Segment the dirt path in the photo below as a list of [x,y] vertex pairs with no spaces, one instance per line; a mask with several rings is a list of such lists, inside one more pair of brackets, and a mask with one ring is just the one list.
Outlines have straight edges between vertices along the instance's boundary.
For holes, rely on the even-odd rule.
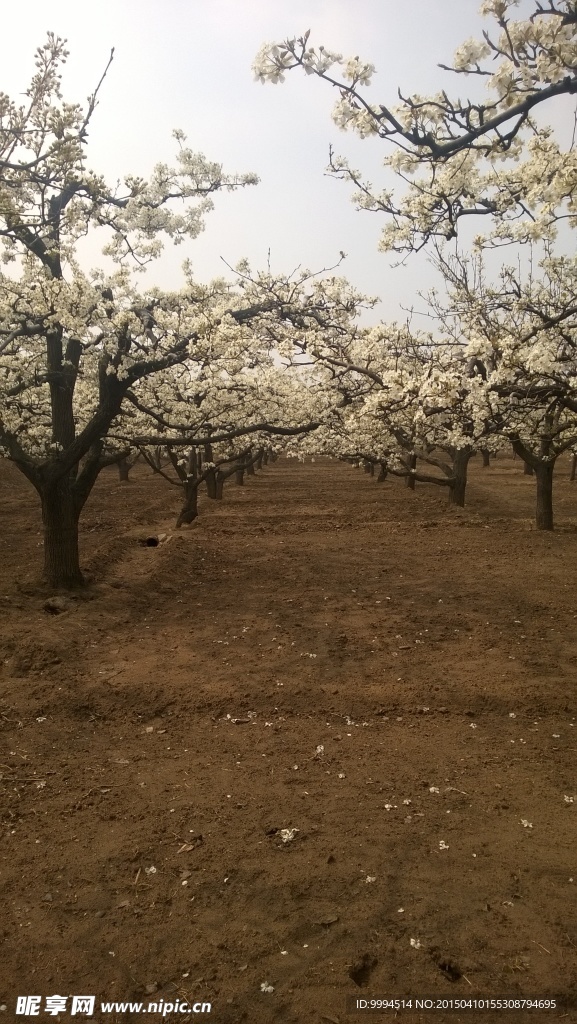
[[[38,515],[23,484],[9,490],[10,467],[0,465],[0,552],[6,572],[2,601],[2,833],[3,941],[0,998],[11,1021],[17,994],[94,994],[97,1001],[211,1001],[213,1020],[226,1024],[347,1020],[346,997],[577,997],[576,643],[577,494],[564,479],[557,486],[561,529],[550,537],[531,531],[533,484],[509,461],[488,471],[473,467],[469,508],[448,512],[444,494],[425,486],[410,494],[395,480],[381,485],[342,463],[272,465],[218,503],[203,502],[201,518],[188,530],[171,531],[178,495],[140,469],[131,485],[118,486],[112,472],[101,480],[84,519],[84,559],[95,575],[95,585],[63,615],[48,615],[34,581],[39,553]],[[401,1012],[399,1019],[410,1021],[502,1021],[503,1012]],[[152,529],[170,534],[158,548],[144,548],[137,540]],[[140,1013],[94,1013],[96,1021],[142,1020]],[[576,1007],[532,1016],[536,1020],[573,1019]]]

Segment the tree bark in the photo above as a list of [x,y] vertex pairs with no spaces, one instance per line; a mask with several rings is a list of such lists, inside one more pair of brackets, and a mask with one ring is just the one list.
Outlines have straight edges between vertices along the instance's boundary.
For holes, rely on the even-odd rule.
[[244,485],[244,475],[246,469],[242,468],[235,471],[235,481],[237,485],[242,486]]
[[193,446],[188,453],[187,462],[187,475],[196,477],[200,476],[201,468],[199,454]]
[[388,468],[386,462],[380,462],[380,470],[379,474],[377,478],[377,482],[382,482],[386,480],[388,473]]
[[198,515],[198,481],[195,479],[191,479],[184,484],[184,501],[176,523],[176,528],[180,528],[184,524],[190,524]]
[[[409,473],[405,479],[405,486],[411,490],[415,490],[415,478],[413,474]],[[409,458],[409,467],[411,470],[415,470],[417,466],[417,456],[413,453]]]
[[524,475],[533,475],[534,471],[532,467],[526,462],[524,462],[524,469],[523,471]]
[[553,508],[553,478],[554,468],[557,456],[552,451],[552,445],[550,436],[543,436],[540,445],[540,455],[537,455],[529,449],[517,438],[513,440],[513,447],[516,452],[532,470],[536,478],[537,489],[536,506],[536,529],[552,531],[554,527]]
[[129,482],[129,475],[132,465],[126,457],[119,460],[118,464],[119,480],[122,482]]
[[553,509],[553,481],[554,461],[539,462],[535,469],[537,488],[536,515],[536,526],[538,530],[554,530]]
[[207,490],[207,494],[210,499],[215,499],[218,497],[217,492],[217,474],[216,469],[212,468],[207,471],[205,481]]
[[[216,471],[216,499],[220,501],[223,497],[223,490],[225,481],[233,475],[235,475],[236,482],[243,484],[245,467],[237,463],[232,465],[227,469],[218,468]],[[239,481],[239,476],[242,478]]]
[[187,460],[186,475],[184,475],[175,453],[169,449],[169,456],[173,465],[181,480],[184,494],[184,500],[176,524],[176,528],[180,528],[184,524],[190,524],[198,515],[198,489],[200,481],[199,476],[199,462],[197,449],[192,447],[188,454]]
[[467,481],[467,475],[468,465],[473,453],[472,449],[468,447],[467,448],[455,450],[453,454],[453,474],[449,488],[449,503],[461,507],[465,507],[465,496]]
[[152,460],[157,469],[160,470],[162,467],[162,446],[156,446],[152,456]]
[[577,455],[573,455],[571,464],[570,477],[570,482],[574,482],[576,478],[577,464]]
[[486,449],[481,449],[482,461],[482,465],[484,469],[490,467],[490,452]]
[[40,492],[44,533],[44,576],[51,587],[72,589],[81,586],[84,580],[80,569],[78,535],[78,527],[81,507],[70,490],[68,477],[64,477],[54,484],[46,485]]

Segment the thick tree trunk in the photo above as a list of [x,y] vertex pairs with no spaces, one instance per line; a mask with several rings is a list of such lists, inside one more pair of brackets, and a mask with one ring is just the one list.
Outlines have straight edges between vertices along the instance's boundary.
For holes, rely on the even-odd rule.
[[481,449],[482,461],[482,465],[484,469],[490,467],[490,452],[486,449]]
[[[525,461],[525,466],[529,465],[536,478],[537,491],[536,500],[536,529],[552,531],[554,527],[553,510],[553,480],[554,468],[557,456],[552,451],[551,435],[544,435],[540,442],[540,454],[537,455],[526,447],[519,439],[513,441],[514,450]],[[551,426],[551,421],[546,425]]]
[[205,479],[208,497],[212,499],[217,499],[217,471],[213,468],[208,471]]
[[68,479],[65,478],[50,486],[46,486],[40,493],[42,506],[42,516],[44,528],[44,573],[46,580],[51,587],[68,589],[81,586],[84,581],[80,568],[78,530],[80,508],[74,497],[70,492]]
[[386,480],[388,473],[387,463],[381,462],[380,465],[380,470],[379,474],[377,478],[377,482],[382,482]]
[[237,485],[242,486],[244,485],[244,475],[246,469],[242,468],[235,471],[235,481]]
[[204,450],[203,455],[205,462],[213,462],[214,458],[212,445],[210,442],[206,442],[204,446]]
[[200,476],[201,468],[199,454],[195,448],[191,448],[188,454],[187,463],[187,472],[189,476],[194,477]]
[[[180,528],[184,524],[190,524],[198,515],[199,460],[197,449],[193,447],[189,450],[187,461],[187,476],[183,481],[184,501],[176,523],[176,528]],[[169,452],[174,466],[178,469],[178,464],[175,456]]]
[[261,470],[263,465],[264,454],[261,450],[256,460],[255,467],[257,470]]
[[[415,488],[415,478],[413,474],[409,473],[405,479],[405,486],[413,491]],[[411,470],[415,470],[417,466],[417,456],[414,454],[412,454],[409,459],[409,467]]]
[[554,461],[549,462],[542,462],[536,467],[535,472],[537,487],[536,518],[536,526],[538,530],[554,530],[553,511],[553,481]]
[[470,448],[465,448],[456,450],[453,455],[453,477],[449,489],[449,503],[461,507],[465,507],[465,496],[467,481],[467,472],[470,459],[473,453]]
[[216,482],[215,499],[222,500],[223,496],[224,483],[226,478],[224,473],[217,472],[216,477]]
[[255,474],[255,469],[254,462],[250,461],[249,461],[246,466],[246,471],[247,475],[252,476],[256,475]]
[[198,515],[198,480],[190,480],[184,486],[184,501],[176,523],[176,528],[180,528],[184,524],[190,524]]
[[119,480],[122,482],[129,482],[129,474],[132,466],[127,457],[119,460],[118,464]]

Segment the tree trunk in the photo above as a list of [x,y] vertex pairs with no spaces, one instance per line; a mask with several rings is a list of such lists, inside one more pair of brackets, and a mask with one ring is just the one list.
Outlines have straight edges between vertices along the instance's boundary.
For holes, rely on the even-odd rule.
[[205,480],[207,490],[207,494],[210,499],[217,499],[217,471],[212,467],[207,473]]
[[553,513],[553,481],[554,461],[549,461],[539,463],[535,470],[537,486],[536,519],[536,526],[538,530],[554,530]]
[[573,455],[571,464],[570,477],[570,482],[574,482],[576,478],[577,464],[577,455]]
[[179,474],[182,481],[184,496],[183,504],[176,523],[176,528],[180,528],[184,524],[191,523],[198,515],[198,489],[199,485],[198,454],[197,450],[193,446],[188,453],[186,475],[183,480],[182,471],[175,454],[169,449],[169,456],[175,468]]
[[162,446],[155,446],[153,454],[151,458],[155,467],[159,470],[162,468]]
[[224,473],[217,472],[216,477],[216,484],[215,499],[222,500],[223,494],[224,485],[226,477]]
[[122,482],[129,482],[129,475],[132,465],[126,457],[119,460],[118,464],[119,480]]
[[481,449],[482,461],[482,465],[484,469],[490,467],[490,452],[486,449]]
[[[415,488],[415,478],[413,474],[409,473],[405,479],[405,486],[413,491]],[[411,470],[415,470],[417,466],[417,456],[414,454],[412,454],[409,459],[409,467]]]
[[473,453],[471,448],[456,449],[453,455],[453,476],[449,488],[449,503],[461,507],[465,507],[465,496],[467,481],[467,476],[468,464]]
[[269,454],[265,451],[263,454],[262,461],[262,463],[265,467],[268,463],[269,459]]
[[533,475],[534,471],[532,467],[526,462],[524,462],[524,475]]
[[246,471],[247,475],[252,476],[256,475],[255,474],[255,468],[254,463],[252,460],[247,463],[246,467]]
[[176,523],[176,528],[180,528],[184,524],[190,524],[198,515],[198,481],[192,479],[184,484],[184,501]]
[[40,492],[44,530],[44,575],[50,586],[57,588],[72,588],[81,586],[84,581],[80,568],[79,555],[78,528],[80,508],[74,497],[70,492],[68,478],[64,477],[55,484],[46,487]]
[[388,473],[387,463],[381,462],[380,465],[380,470],[379,474],[377,478],[377,482],[382,482],[386,480]]
[[235,471],[235,481],[237,485],[242,486],[244,485],[244,475],[246,469],[242,468]]
[[200,454],[194,447],[189,450],[187,461],[187,472],[189,476],[199,477],[201,470],[199,455]]

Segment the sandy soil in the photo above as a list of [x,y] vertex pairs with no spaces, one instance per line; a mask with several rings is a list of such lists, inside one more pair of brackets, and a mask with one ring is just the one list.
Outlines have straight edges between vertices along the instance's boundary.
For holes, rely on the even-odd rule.
[[[365,1014],[348,1015],[346,998],[565,998],[557,1011],[400,1011],[402,1021],[577,1020],[577,637],[577,491],[563,467],[556,485],[557,532],[549,536],[532,530],[534,483],[508,458],[486,470],[473,463],[467,509],[449,510],[444,493],[429,485],[410,493],[396,480],[379,483],[345,464],[279,462],[225,493],[224,503],[202,501],[200,519],[188,529],[172,530],[179,494],[140,466],[123,486],[112,469],[102,476],[83,517],[83,560],[93,578],[90,588],[59,615],[43,608],[49,594],[37,585],[42,540],[35,496],[10,465],[0,463],[0,648],[2,961],[0,965],[0,1022],[29,1019],[15,1013],[17,995],[96,995],[95,1021],[138,1021],[142,1014],[98,1011],[99,1001],[210,1001],[218,1024],[363,1020]],[[41,1010],[39,1020],[88,1019]],[[139,542],[152,533],[169,535],[157,548]]]

